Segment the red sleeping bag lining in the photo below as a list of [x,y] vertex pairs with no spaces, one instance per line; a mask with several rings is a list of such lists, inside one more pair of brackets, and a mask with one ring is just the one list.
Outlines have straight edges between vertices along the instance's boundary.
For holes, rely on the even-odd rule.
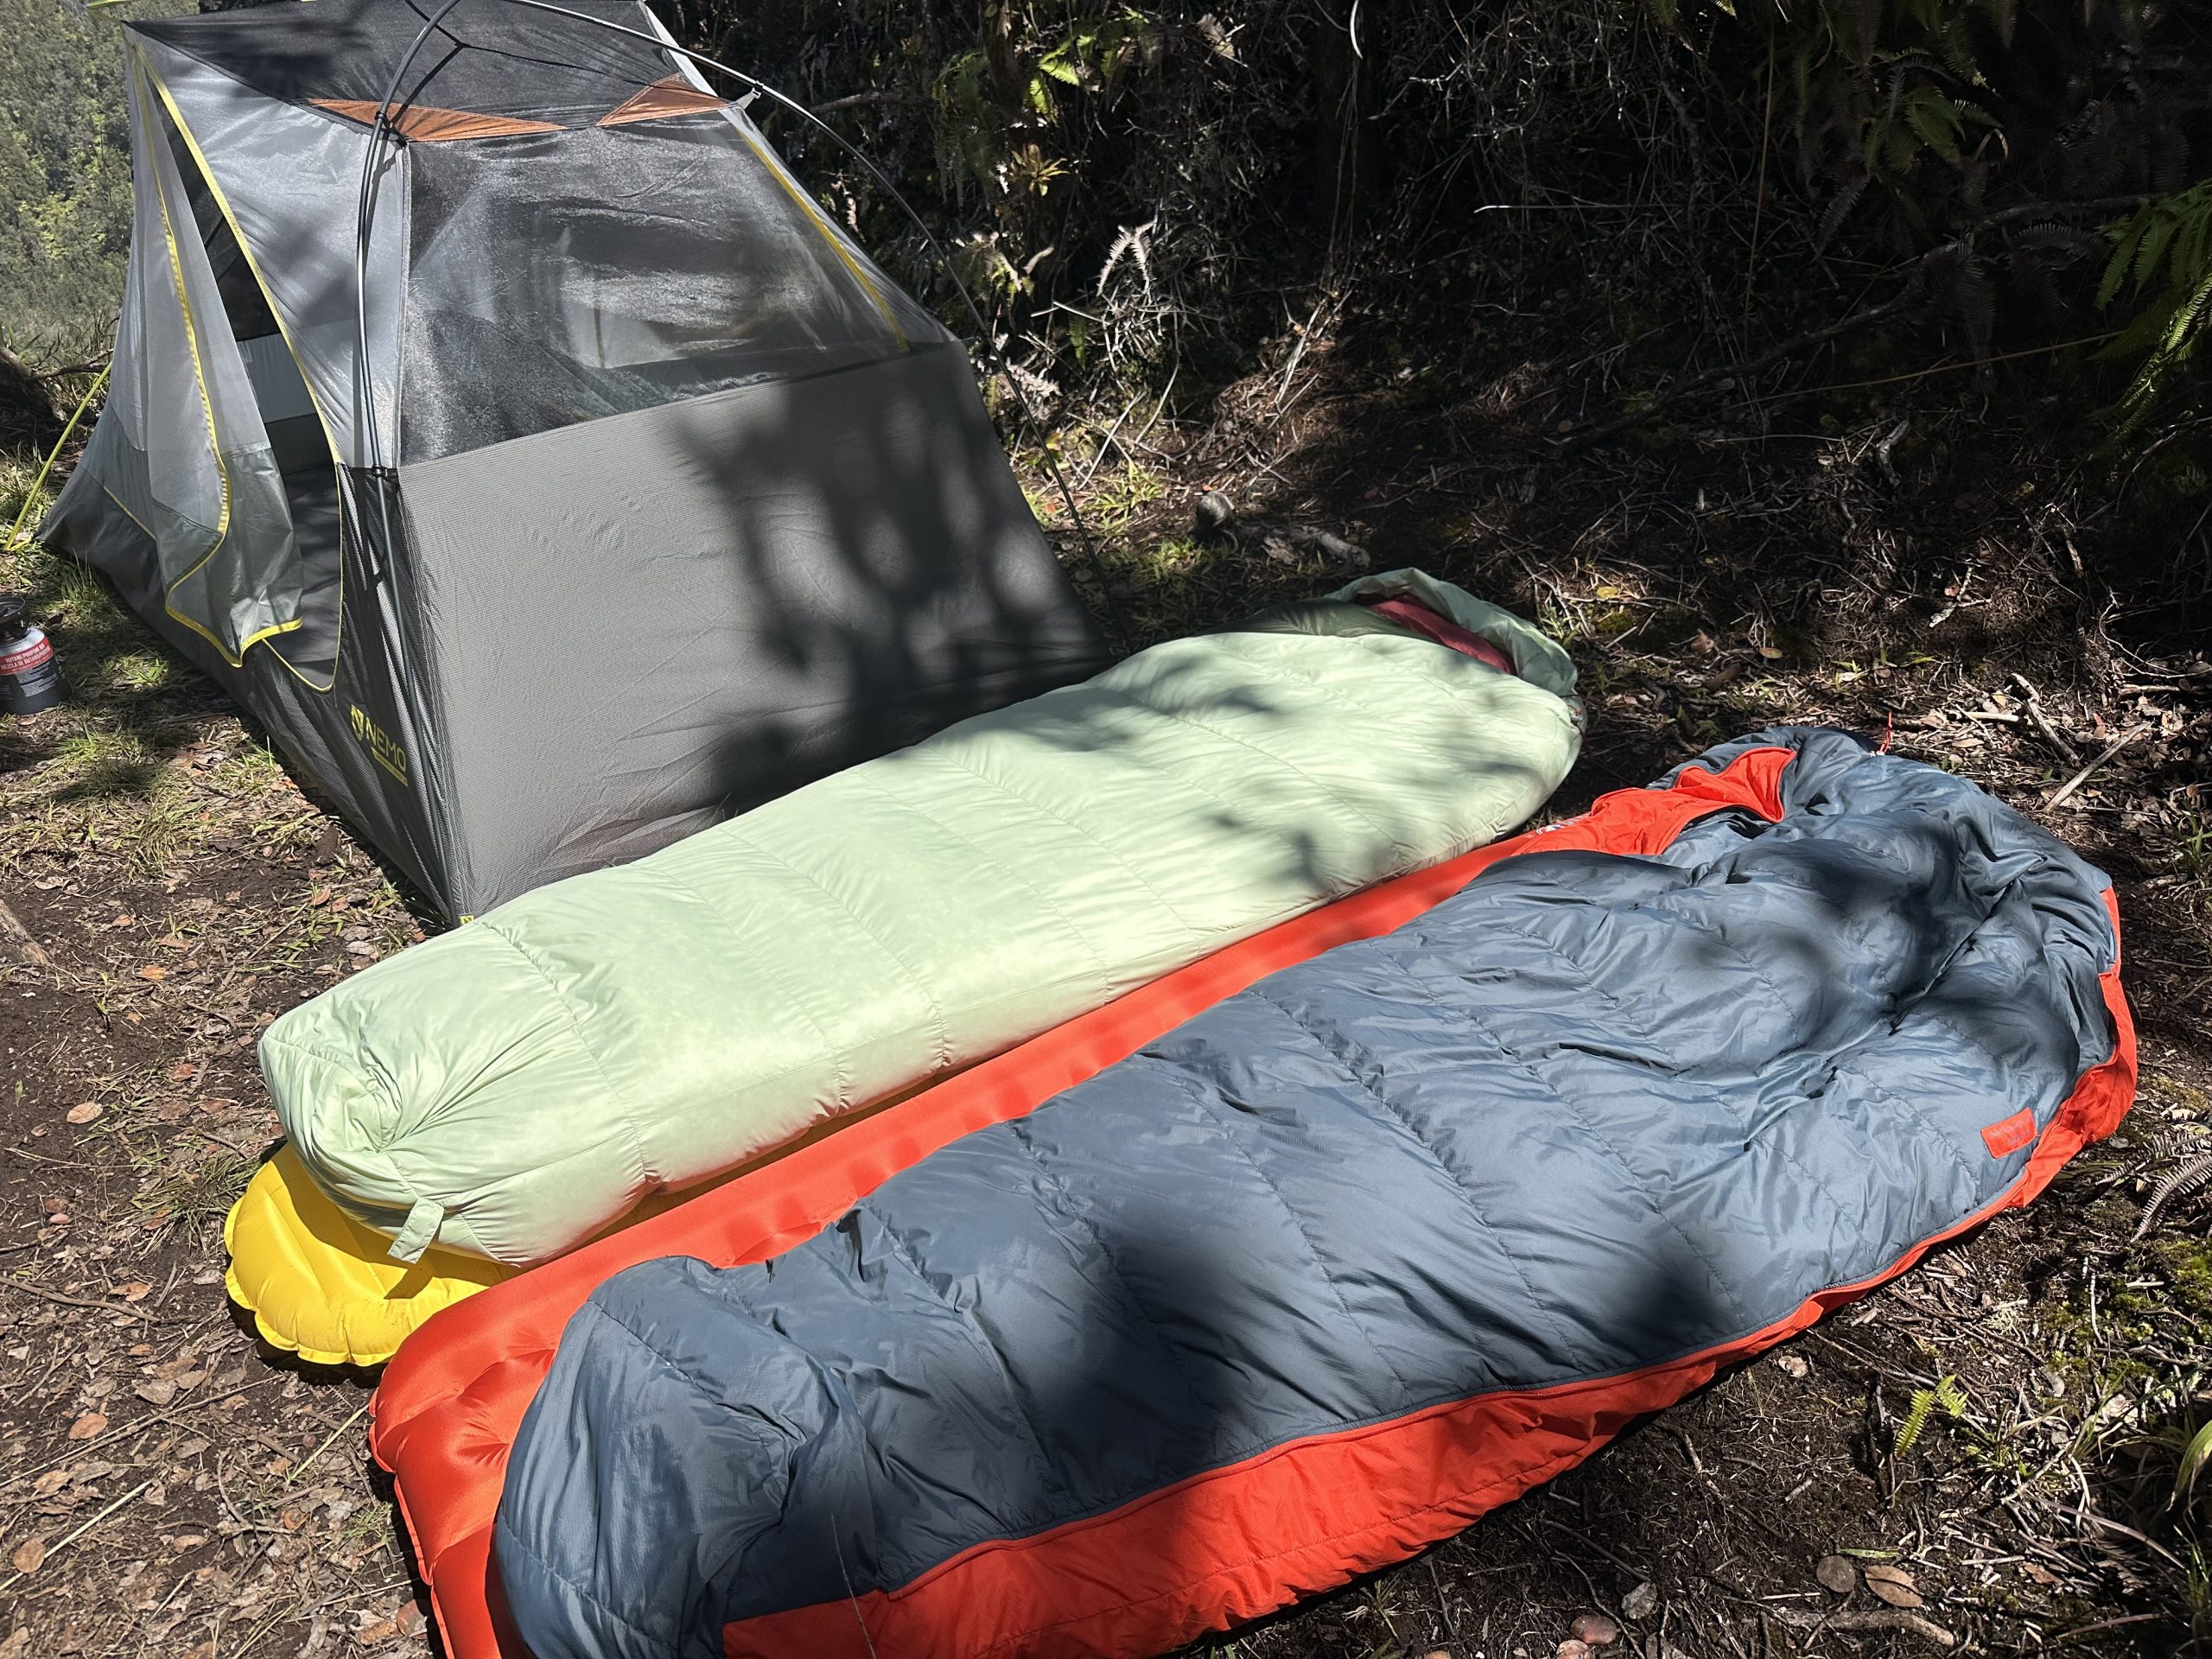
[[[1717,775],[1692,766],[1668,789],[1628,789],[1603,797],[1586,815],[1371,887],[1257,935],[657,1217],[473,1297],[429,1320],[391,1363],[373,1402],[372,1452],[396,1478],[398,1502],[452,1659],[527,1659],[505,1617],[490,1553],[491,1531],[514,1437],[572,1314],[611,1274],[658,1256],[689,1255],[718,1268],[763,1261],[812,1237],[890,1177],[972,1130],[1025,1114],[1263,976],[1345,942],[1386,933],[1454,894],[1489,865],[1522,852],[1575,849],[1625,855],[1659,853],[1694,819],[1729,808],[1781,818],[1778,782],[1791,751],[1762,747],[1742,753]],[[1914,1246],[1877,1278],[1819,1292],[1784,1320],[1726,1346],[1624,1376],[1474,1398],[1380,1424],[1280,1446],[1074,1525],[970,1550],[895,1592],[896,1624],[930,1652],[932,1629],[992,1631],[984,1646],[964,1638],[960,1653],[1155,1654],[1402,1559],[1581,1460],[1626,1427],[1912,1266],[1932,1246],[2039,1193],[2075,1152],[2116,1128],[2135,1090],[2135,1039],[2114,963],[2101,983],[2116,1031],[2112,1057],[2084,1075],[2013,1186],[1978,1216]],[[732,1653],[801,1658],[849,1643],[851,1629],[819,1630],[817,1612],[786,1623],[768,1648],[760,1623],[727,1633]],[[884,1609],[845,1609],[875,1630]]]

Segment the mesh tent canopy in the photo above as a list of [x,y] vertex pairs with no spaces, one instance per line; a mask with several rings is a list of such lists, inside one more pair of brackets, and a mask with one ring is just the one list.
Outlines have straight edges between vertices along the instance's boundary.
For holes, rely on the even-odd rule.
[[620,861],[966,716],[1094,673],[1107,656],[1007,469],[958,340],[884,273],[792,176],[741,105],[712,92],[635,0],[574,0],[575,17],[490,0],[287,0],[261,8],[125,26],[137,217],[109,401],[42,533],[108,572],[133,607],[230,690],[387,858],[452,917],[467,916],[551,879]]

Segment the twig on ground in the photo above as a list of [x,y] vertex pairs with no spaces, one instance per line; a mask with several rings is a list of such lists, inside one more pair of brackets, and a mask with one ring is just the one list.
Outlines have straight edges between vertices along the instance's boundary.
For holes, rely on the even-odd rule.
[[94,1438],[74,1445],[61,1457],[39,1467],[18,1471],[7,1484],[34,1479],[39,1475],[78,1460],[95,1450],[179,1418],[190,1412],[209,1407],[228,1398],[265,1386],[276,1378],[265,1375],[213,1395],[205,1395],[162,1411],[138,1417],[127,1423],[113,1427]]
[[298,1484],[307,1469],[315,1464],[330,1446],[371,1408],[365,1402],[292,1471],[285,1484],[287,1489]]
[[111,1313],[128,1315],[152,1325],[179,1322],[127,1304],[83,1298],[47,1289],[19,1279],[0,1277],[0,1287],[21,1291],[35,1297],[65,1305]]
[[[117,1499],[97,1515],[63,1537],[45,1554],[44,1560],[48,1560],[82,1537],[98,1525],[145,1492],[155,1483],[149,1478]],[[0,1592],[8,1590],[27,1575],[19,1570],[0,1583]]]
[[2069,765],[2079,765],[2080,756],[2075,747],[2055,728],[2041,709],[2039,694],[2037,688],[2023,676],[2016,672],[2012,676],[2024,695],[2024,709],[2030,720],[2047,742]]
[[2171,1616],[2162,1613],[2139,1613],[2120,1617],[2076,1627],[2054,1635],[2050,1640],[2051,1646],[2059,1646],[2119,1627],[2166,1619]]
[[1917,1613],[1903,1609],[1887,1608],[1866,1611],[1821,1613],[1768,1604],[1766,1611],[1781,1622],[1803,1630],[1825,1629],[1846,1631],[1904,1631],[1915,1634],[1945,1649],[1957,1646],[1958,1639],[1951,1631]]
[[2094,773],[2125,747],[2149,733],[2152,728],[2146,721],[2131,728],[2115,739],[2094,759],[2053,791],[2045,801],[2045,807],[2055,807],[2068,798]]

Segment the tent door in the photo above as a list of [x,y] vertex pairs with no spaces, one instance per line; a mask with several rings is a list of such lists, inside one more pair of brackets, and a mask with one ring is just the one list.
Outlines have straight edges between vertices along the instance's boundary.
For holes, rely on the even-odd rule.
[[304,377],[277,323],[270,301],[193,149],[164,110],[161,124],[186,187],[187,196],[279,473],[301,566],[300,626],[270,640],[270,647],[297,677],[317,691],[331,689],[342,630],[340,513],[337,463]]

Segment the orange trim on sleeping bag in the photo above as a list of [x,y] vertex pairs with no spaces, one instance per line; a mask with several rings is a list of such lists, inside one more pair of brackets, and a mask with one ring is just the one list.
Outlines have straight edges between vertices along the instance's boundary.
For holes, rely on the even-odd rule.
[[728,1624],[722,1634],[725,1659],[944,1659],[1122,1658],[1166,1652],[1405,1559],[1586,1459],[1639,1417],[1677,1402],[1730,1366],[1802,1332],[1828,1313],[1907,1271],[1936,1245],[2035,1197],[2073,1153],[2116,1126],[2134,1093],[2135,1038],[2114,965],[2100,981],[2117,1033],[2113,1055],[2083,1076],[2049,1128],[2029,1167],[2005,1194],[1977,1214],[1918,1243],[1875,1277],[1815,1293],[1780,1322],[1705,1352],[1613,1377],[1474,1396],[1375,1426],[1294,1441],[1149,1494],[1110,1514],[1018,1540],[990,1541],[957,1555],[904,1586]]
[[[430,1319],[391,1363],[374,1401],[373,1452],[397,1478],[397,1497],[452,1659],[524,1659],[525,1650],[507,1623],[490,1559],[490,1533],[514,1435],[572,1313],[613,1273],[664,1255],[692,1255],[719,1267],[764,1260],[810,1237],[892,1175],[971,1130],[1022,1115],[1259,978],[1344,942],[1388,932],[1451,896],[1491,864],[1520,853],[1574,849],[1630,855],[1662,852],[1694,819],[1733,807],[1780,818],[1779,780],[1791,750],[1749,750],[1717,775],[1693,766],[1668,790],[1629,789],[1605,796],[1585,816],[1371,887],[1252,938],[1015,1048],[713,1194],[496,1287]],[[1782,1325],[1719,1351],[1626,1377],[1469,1401],[1378,1427],[1294,1444],[1143,1498],[1120,1512],[1018,1542],[979,1546],[900,1590],[864,1599],[879,1652],[921,1652],[945,1640],[980,1639],[974,1650],[1077,1652],[1109,1635],[1116,1652],[1172,1646],[1220,1618],[1266,1609],[1395,1560],[1584,1456],[1631,1418],[1688,1393],[1721,1365],[1790,1333],[1866,1285],[1822,1293]],[[2135,1049],[2114,974],[2105,982],[2119,1037],[2113,1058],[2084,1078],[2004,1205],[2026,1201],[2084,1141],[2109,1131],[2132,1096]],[[732,1626],[725,1639],[733,1654],[866,1652],[851,1603],[837,1604],[842,1627],[816,1608]],[[1039,1605],[1070,1622],[1025,1635],[1021,1609]],[[1224,1541],[1258,1535],[1286,1541],[1264,1560]],[[1101,1583],[1122,1586],[1103,1607]]]

